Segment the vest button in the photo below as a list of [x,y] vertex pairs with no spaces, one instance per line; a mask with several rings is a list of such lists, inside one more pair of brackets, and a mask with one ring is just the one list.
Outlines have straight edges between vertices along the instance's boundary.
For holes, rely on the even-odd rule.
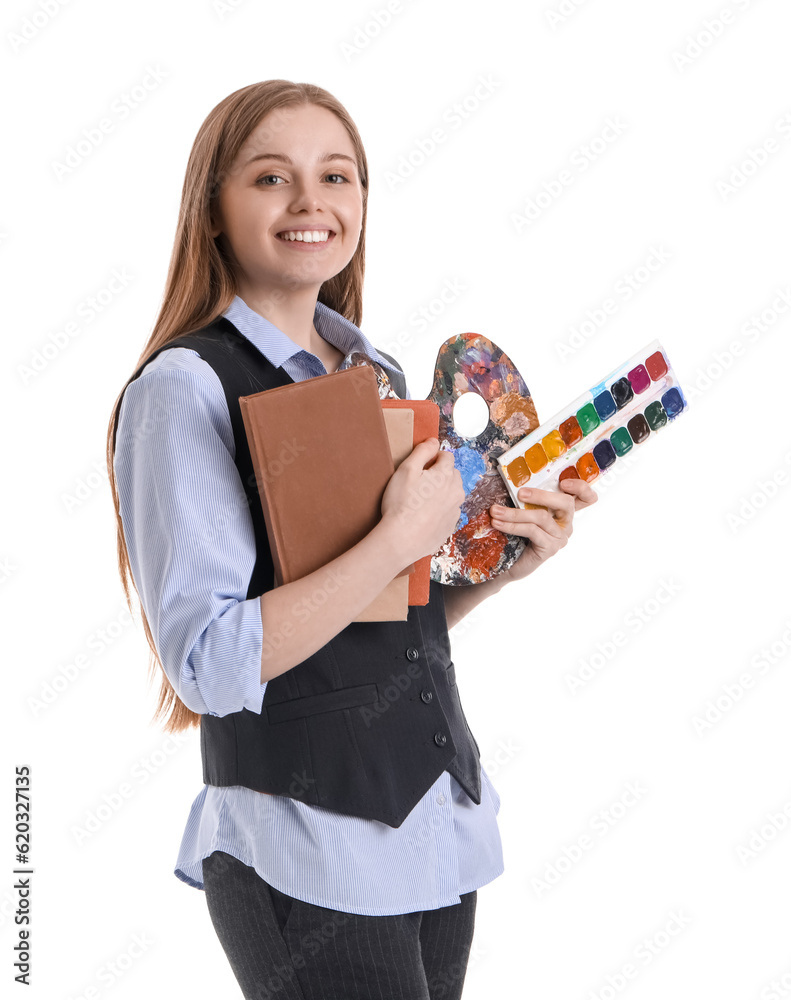
[[447,737],[442,732],[437,732],[434,736],[435,743],[439,746],[444,746],[447,741]]
[[413,661],[417,660],[419,657],[419,651],[413,647],[409,647],[406,651],[406,656],[408,660]]
[[427,704],[432,701],[433,693],[429,690],[423,690],[421,693],[421,698],[423,702]]

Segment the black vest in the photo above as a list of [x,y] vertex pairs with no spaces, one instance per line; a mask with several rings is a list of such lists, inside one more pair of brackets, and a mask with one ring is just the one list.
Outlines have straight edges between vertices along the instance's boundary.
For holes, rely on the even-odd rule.
[[[454,776],[476,805],[481,801],[480,754],[461,707],[450,651],[442,585],[432,579],[428,605],[409,607],[406,622],[352,622],[309,658],[267,682],[260,715],[245,709],[223,716],[201,714],[201,752],[204,783],[219,786],[241,785],[262,792],[283,795],[340,812],[398,827],[444,769]],[[160,351],[176,347],[191,347],[214,369],[224,389],[235,440],[235,459],[253,522],[257,554],[246,597],[252,599],[274,588],[274,569],[238,397],[294,382],[282,368],[276,367],[222,315],[204,328],[174,339],[152,353],[128,381],[133,381]],[[389,377],[399,398],[405,397],[405,379],[400,369]]]

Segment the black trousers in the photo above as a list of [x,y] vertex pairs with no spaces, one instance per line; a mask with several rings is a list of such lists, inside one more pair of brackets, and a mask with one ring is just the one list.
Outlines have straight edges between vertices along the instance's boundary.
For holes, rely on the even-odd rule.
[[477,891],[461,895],[461,903],[437,909],[396,915],[374,916],[346,913],[297,900],[270,886],[255,870],[226,852],[214,851],[202,864],[206,899],[212,923],[246,1000],[460,1000],[473,936]]

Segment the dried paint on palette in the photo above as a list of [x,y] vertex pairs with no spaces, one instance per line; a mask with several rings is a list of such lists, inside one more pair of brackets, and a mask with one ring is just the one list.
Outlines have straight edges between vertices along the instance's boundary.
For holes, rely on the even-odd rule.
[[378,391],[380,399],[393,398],[399,398],[392,386],[387,372],[384,367],[372,359],[365,352],[355,351],[346,355],[338,367],[338,371],[355,366],[370,366],[376,374]]
[[[496,457],[538,426],[536,411],[526,383],[511,360],[499,347],[482,335],[466,333],[443,342],[438,353],[433,387],[428,397],[440,407],[439,446],[453,453],[455,467],[459,470],[466,494],[457,528],[449,540],[432,558],[431,574],[433,579],[444,584],[461,585],[485,582],[511,566],[524,550],[524,538],[503,533],[492,527],[488,512],[493,503],[511,505]],[[453,425],[453,408],[456,400],[466,392],[476,392],[488,404],[489,420],[482,432],[475,438],[460,436]]]

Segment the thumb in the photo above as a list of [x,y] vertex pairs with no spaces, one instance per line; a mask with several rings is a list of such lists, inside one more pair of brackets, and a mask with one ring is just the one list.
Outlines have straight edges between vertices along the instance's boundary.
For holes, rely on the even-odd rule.
[[436,436],[432,438],[428,438],[414,446],[413,450],[404,460],[404,462],[409,462],[417,467],[422,468],[434,457],[439,449],[439,440]]

